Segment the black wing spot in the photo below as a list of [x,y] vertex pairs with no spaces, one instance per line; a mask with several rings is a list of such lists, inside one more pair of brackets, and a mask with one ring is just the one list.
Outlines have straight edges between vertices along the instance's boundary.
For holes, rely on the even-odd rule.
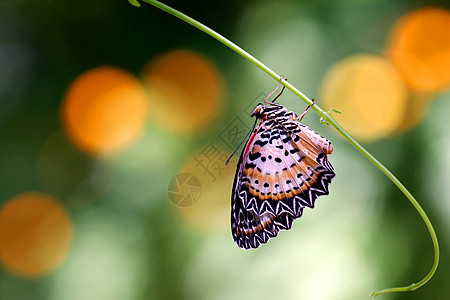
[[269,138],[270,137],[270,133],[266,132],[262,132],[264,133],[261,133],[261,137],[264,138]]
[[261,147],[265,146],[268,142],[269,141],[263,141],[260,139],[256,141],[255,142],[254,144],[259,146]]
[[276,157],[275,160],[275,162],[280,163],[283,161],[278,157]]
[[245,165],[245,169],[251,169],[255,168],[256,165],[252,163],[246,163]]
[[249,154],[249,158],[252,162],[253,161],[260,157],[261,155],[261,153],[259,152],[254,153],[250,152]]
[[291,140],[293,139],[289,136],[288,136],[282,140],[284,144],[285,143],[286,143],[290,141]]

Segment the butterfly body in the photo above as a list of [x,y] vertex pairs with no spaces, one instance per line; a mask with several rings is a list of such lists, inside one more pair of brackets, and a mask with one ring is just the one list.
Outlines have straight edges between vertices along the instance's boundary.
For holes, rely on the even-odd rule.
[[233,238],[239,247],[248,249],[256,248],[278,234],[279,230],[286,230],[291,228],[293,220],[301,216],[305,207],[313,208],[317,197],[329,193],[328,186],[335,175],[332,165],[328,161],[327,155],[332,153],[333,147],[329,141],[298,121],[295,113],[278,104],[273,103],[270,105],[258,104],[252,115],[262,120],[248,140],[238,162],[232,193],[232,206],[231,221]]

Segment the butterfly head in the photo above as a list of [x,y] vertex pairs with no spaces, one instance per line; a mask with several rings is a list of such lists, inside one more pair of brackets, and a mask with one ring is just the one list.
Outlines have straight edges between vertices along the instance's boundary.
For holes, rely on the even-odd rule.
[[278,104],[274,104],[273,106],[269,106],[265,105],[262,103],[258,103],[251,115],[253,117],[255,117],[259,119],[272,119],[280,117],[286,113],[288,111],[283,106]]
[[266,106],[264,104],[260,103],[258,103],[251,115],[251,117],[257,117],[258,119],[262,119],[268,114],[265,111]]

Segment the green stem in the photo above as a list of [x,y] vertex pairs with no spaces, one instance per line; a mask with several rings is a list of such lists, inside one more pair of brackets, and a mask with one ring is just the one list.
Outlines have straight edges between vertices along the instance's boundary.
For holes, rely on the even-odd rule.
[[[391,288],[378,291],[373,293],[371,297],[393,292],[412,291],[420,287],[429,281],[434,274],[437,268],[439,260],[439,249],[437,236],[431,223],[425,212],[417,201],[399,180],[385,167],[366,150],[354,139],[331,117],[329,112],[325,111],[315,104],[312,108],[319,114],[324,121],[332,125],[342,136],[379,169],[398,187],[409,200],[419,213],[426,225],[429,231],[434,247],[434,262],[430,271],[420,282],[403,287]],[[265,65],[260,61],[238,46],[223,36],[208,27],[188,16],[158,1],[150,0],[142,0],[184,21],[209,35],[225,45],[245,58],[261,69],[274,79],[279,81],[280,76]],[[284,79],[281,83],[285,86],[309,105],[313,104],[311,100],[291,84]],[[128,0],[132,5],[141,6],[136,0]]]

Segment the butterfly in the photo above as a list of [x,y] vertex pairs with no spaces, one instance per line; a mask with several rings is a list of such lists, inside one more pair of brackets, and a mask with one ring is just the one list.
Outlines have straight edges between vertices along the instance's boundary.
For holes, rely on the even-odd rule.
[[333,153],[333,146],[329,141],[300,122],[305,114],[314,103],[310,106],[299,116],[274,101],[283,93],[284,87],[279,95],[271,102],[266,101],[279,87],[283,79],[282,75],[279,84],[262,103],[258,103],[251,116],[256,117],[254,129],[257,120],[261,120],[248,139],[238,161],[232,192],[231,226],[233,239],[239,247],[247,249],[257,248],[271,238],[276,237],[279,231],[290,229],[294,220],[302,216],[304,207],[314,208],[316,197],[329,194],[329,185],[335,175],[333,167],[329,161],[327,155]]

